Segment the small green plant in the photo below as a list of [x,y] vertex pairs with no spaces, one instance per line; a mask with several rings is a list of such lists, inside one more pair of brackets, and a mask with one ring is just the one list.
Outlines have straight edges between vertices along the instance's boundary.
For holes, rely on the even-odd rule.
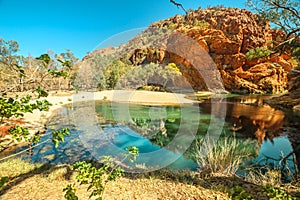
[[57,70],[49,69],[48,72],[50,75],[57,78],[57,77],[61,77],[65,78],[69,77],[69,76],[68,72],[67,72],[63,70],[59,71]]
[[64,193],[65,191],[65,196],[64,194],[65,199],[70,200],[78,200],[78,197],[74,194],[76,193],[76,189],[74,185],[75,184],[68,184],[63,190]]
[[57,149],[58,145],[59,147],[60,142],[64,142],[65,135],[66,136],[70,134],[70,132],[68,128],[66,128],[53,132],[52,133],[52,141]]
[[31,112],[36,109],[41,110],[39,111],[48,110],[50,105],[52,105],[46,100],[38,101],[38,100],[34,103],[30,103],[31,97],[32,96],[27,96],[17,100],[19,99],[7,98],[0,98],[0,123],[3,122],[3,119],[9,119],[13,117],[17,118],[21,117],[25,114],[23,113]]
[[37,89],[36,90],[36,91],[38,94],[38,98],[43,97],[47,97],[48,95],[48,93],[43,90],[42,89],[39,85]]
[[210,25],[207,21],[203,20],[198,21],[200,20],[197,19],[194,19],[193,22],[193,26],[196,26],[201,29],[205,29],[209,27]]
[[[73,170],[76,170],[78,173],[76,177],[77,183],[78,181],[80,185],[87,184],[88,186],[87,192],[88,191],[92,190],[88,198],[94,197],[98,200],[102,200],[104,191],[107,183],[111,181],[115,181],[117,177],[124,175],[124,171],[119,167],[115,163],[111,156],[104,156],[100,163],[101,167],[97,168],[97,167],[92,165],[92,163],[87,163],[86,161],[78,162],[73,165]],[[75,193],[76,189],[74,185],[68,184],[63,190],[65,193],[64,197],[68,200],[77,200],[78,198]],[[126,148],[128,154],[126,154],[124,159],[128,158],[131,162],[135,161],[136,157],[139,153],[138,147],[131,146]]]
[[293,197],[287,193],[287,192],[281,189],[274,188],[273,186],[264,186],[263,189],[265,193],[270,199],[271,200],[299,200],[300,198],[294,197]]
[[[8,120],[12,118],[18,118],[24,116],[24,113],[33,112],[33,110],[41,110],[39,111],[49,110],[49,106],[52,105],[46,100],[41,100],[43,101],[36,100],[36,102],[34,103],[30,103],[31,97],[32,96],[27,96],[19,99],[7,98],[0,98],[0,125],[4,123],[4,120]],[[28,128],[26,128],[19,126],[14,126],[9,129],[9,133],[12,135],[12,139],[17,141],[19,142],[23,140],[33,142],[37,142],[40,138],[37,136],[32,137],[29,141],[29,132]]]
[[8,130],[11,135],[12,135],[12,139],[17,141],[20,142],[24,139],[26,141],[28,140],[29,132],[28,128],[25,128],[20,126],[16,126],[14,127],[13,127]]
[[228,193],[229,196],[234,200],[241,200],[239,199],[248,200],[252,200],[253,198],[253,196],[246,191],[243,187],[239,186],[234,186],[236,187],[231,188]]
[[169,29],[172,30],[176,30],[178,27],[178,25],[173,23],[169,23],[168,26]]
[[0,180],[0,189],[2,189],[2,188],[7,181],[8,181],[8,177],[1,177]]
[[174,63],[170,63],[164,68],[167,70],[169,70],[176,75],[182,75],[181,71],[180,70],[176,64]]
[[256,47],[256,48],[249,50],[246,54],[246,59],[251,61],[255,59],[266,57],[270,55],[271,55],[272,51],[270,50],[266,47]]
[[76,93],[77,95],[78,93],[79,92],[81,87],[78,85],[76,84],[73,86]]
[[129,153],[124,155],[126,158],[127,156],[130,162],[134,162],[136,159],[136,158],[139,154],[139,149],[137,147],[133,146],[130,146],[126,148],[126,151]]

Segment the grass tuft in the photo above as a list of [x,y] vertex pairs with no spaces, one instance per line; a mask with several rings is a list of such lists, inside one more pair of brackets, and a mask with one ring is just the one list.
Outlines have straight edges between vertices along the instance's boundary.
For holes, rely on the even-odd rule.
[[203,140],[197,143],[197,150],[195,154],[195,157],[200,168],[199,169],[200,171],[214,173],[214,174],[233,175],[235,174],[242,163],[246,159],[248,159],[256,154],[257,145],[255,145],[253,141],[249,140],[238,140],[234,137],[225,137],[220,139],[214,143],[210,140]]

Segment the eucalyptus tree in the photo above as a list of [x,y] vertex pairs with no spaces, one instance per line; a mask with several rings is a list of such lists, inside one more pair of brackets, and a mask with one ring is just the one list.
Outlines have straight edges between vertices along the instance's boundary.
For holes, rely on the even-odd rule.
[[299,57],[300,53],[300,37],[299,39],[300,33],[300,2],[297,0],[247,0],[247,5],[259,14],[261,20],[269,21],[272,25],[285,33],[284,36],[283,41],[276,45],[274,49],[278,51],[287,51],[285,50],[291,51],[294,56]]

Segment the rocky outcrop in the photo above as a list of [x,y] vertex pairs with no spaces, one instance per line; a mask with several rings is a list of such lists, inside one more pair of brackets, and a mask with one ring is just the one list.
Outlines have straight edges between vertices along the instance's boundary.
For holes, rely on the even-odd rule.
[[[204,10],[200,9],[189,12],[187,16],[183,16],[177,15],[171,18],[152,24],[149,29],[158,28],[168,28],[184,34],[196,41],[210,56],[213,60],[222,77],[225,88],[230,92],[243,93],[280,93],[285,92],[288,88],[288,73],[294,67],[289,61],[291,57],[287,55],[281,55],[275,54],[261,58],[257,58],[252,60],[247,60],[246,55],[248,51],[257,47],[268,47],[282,39],[283,36],[277,31],[271,29],[269,23],[260,20],[258,16],[244,9],[222,8],[212,8]],[[167,63],[172,62],[176,63],[181,69],[182,73],[194,89],[198,90],[207,89],[202,77],[194,70],[197,70],[194,65],[186,60],[186,59],[171,53],[166,50],[161,50],[154,55],[155,50],[144,49],[140,49],[132,54],[131,58],[132,64],[142,64],[145,62]],[[193,52],[188,45],[182,48],[187,52]]]
[[288,74],[289,76],[289,93],[286,94],[282,96],[273,98],[271,100],[267,101],[267,103],[273,105],[271,106],[277,107],[281,109],[287,109],[295,111],[300,113],[300,66],[299,66],[295,68]]

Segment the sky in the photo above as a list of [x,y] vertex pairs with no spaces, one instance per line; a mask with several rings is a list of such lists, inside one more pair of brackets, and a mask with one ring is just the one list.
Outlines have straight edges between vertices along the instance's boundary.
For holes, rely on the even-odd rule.
[[[94,50],[106,41],[105,45],[117,43],[115,35],[124,33],[131,36],[135,34],[152,23],[179,14],[184,14],[182,10],[171,4],[169,0],[121,0],[117,1],[111,0],[0,0],[0,38],[6,40],[16,40],[20,46],[19,54],[26,56],[38,56],[49,51],[57,53],[65,52],[68,48],[80,59],[84,57],[87,53]],[[209,6],[223,5],[229,7],[245,8],[245,1],[227,0],[175,0],[180,3],[187,9],[207,8]]]

